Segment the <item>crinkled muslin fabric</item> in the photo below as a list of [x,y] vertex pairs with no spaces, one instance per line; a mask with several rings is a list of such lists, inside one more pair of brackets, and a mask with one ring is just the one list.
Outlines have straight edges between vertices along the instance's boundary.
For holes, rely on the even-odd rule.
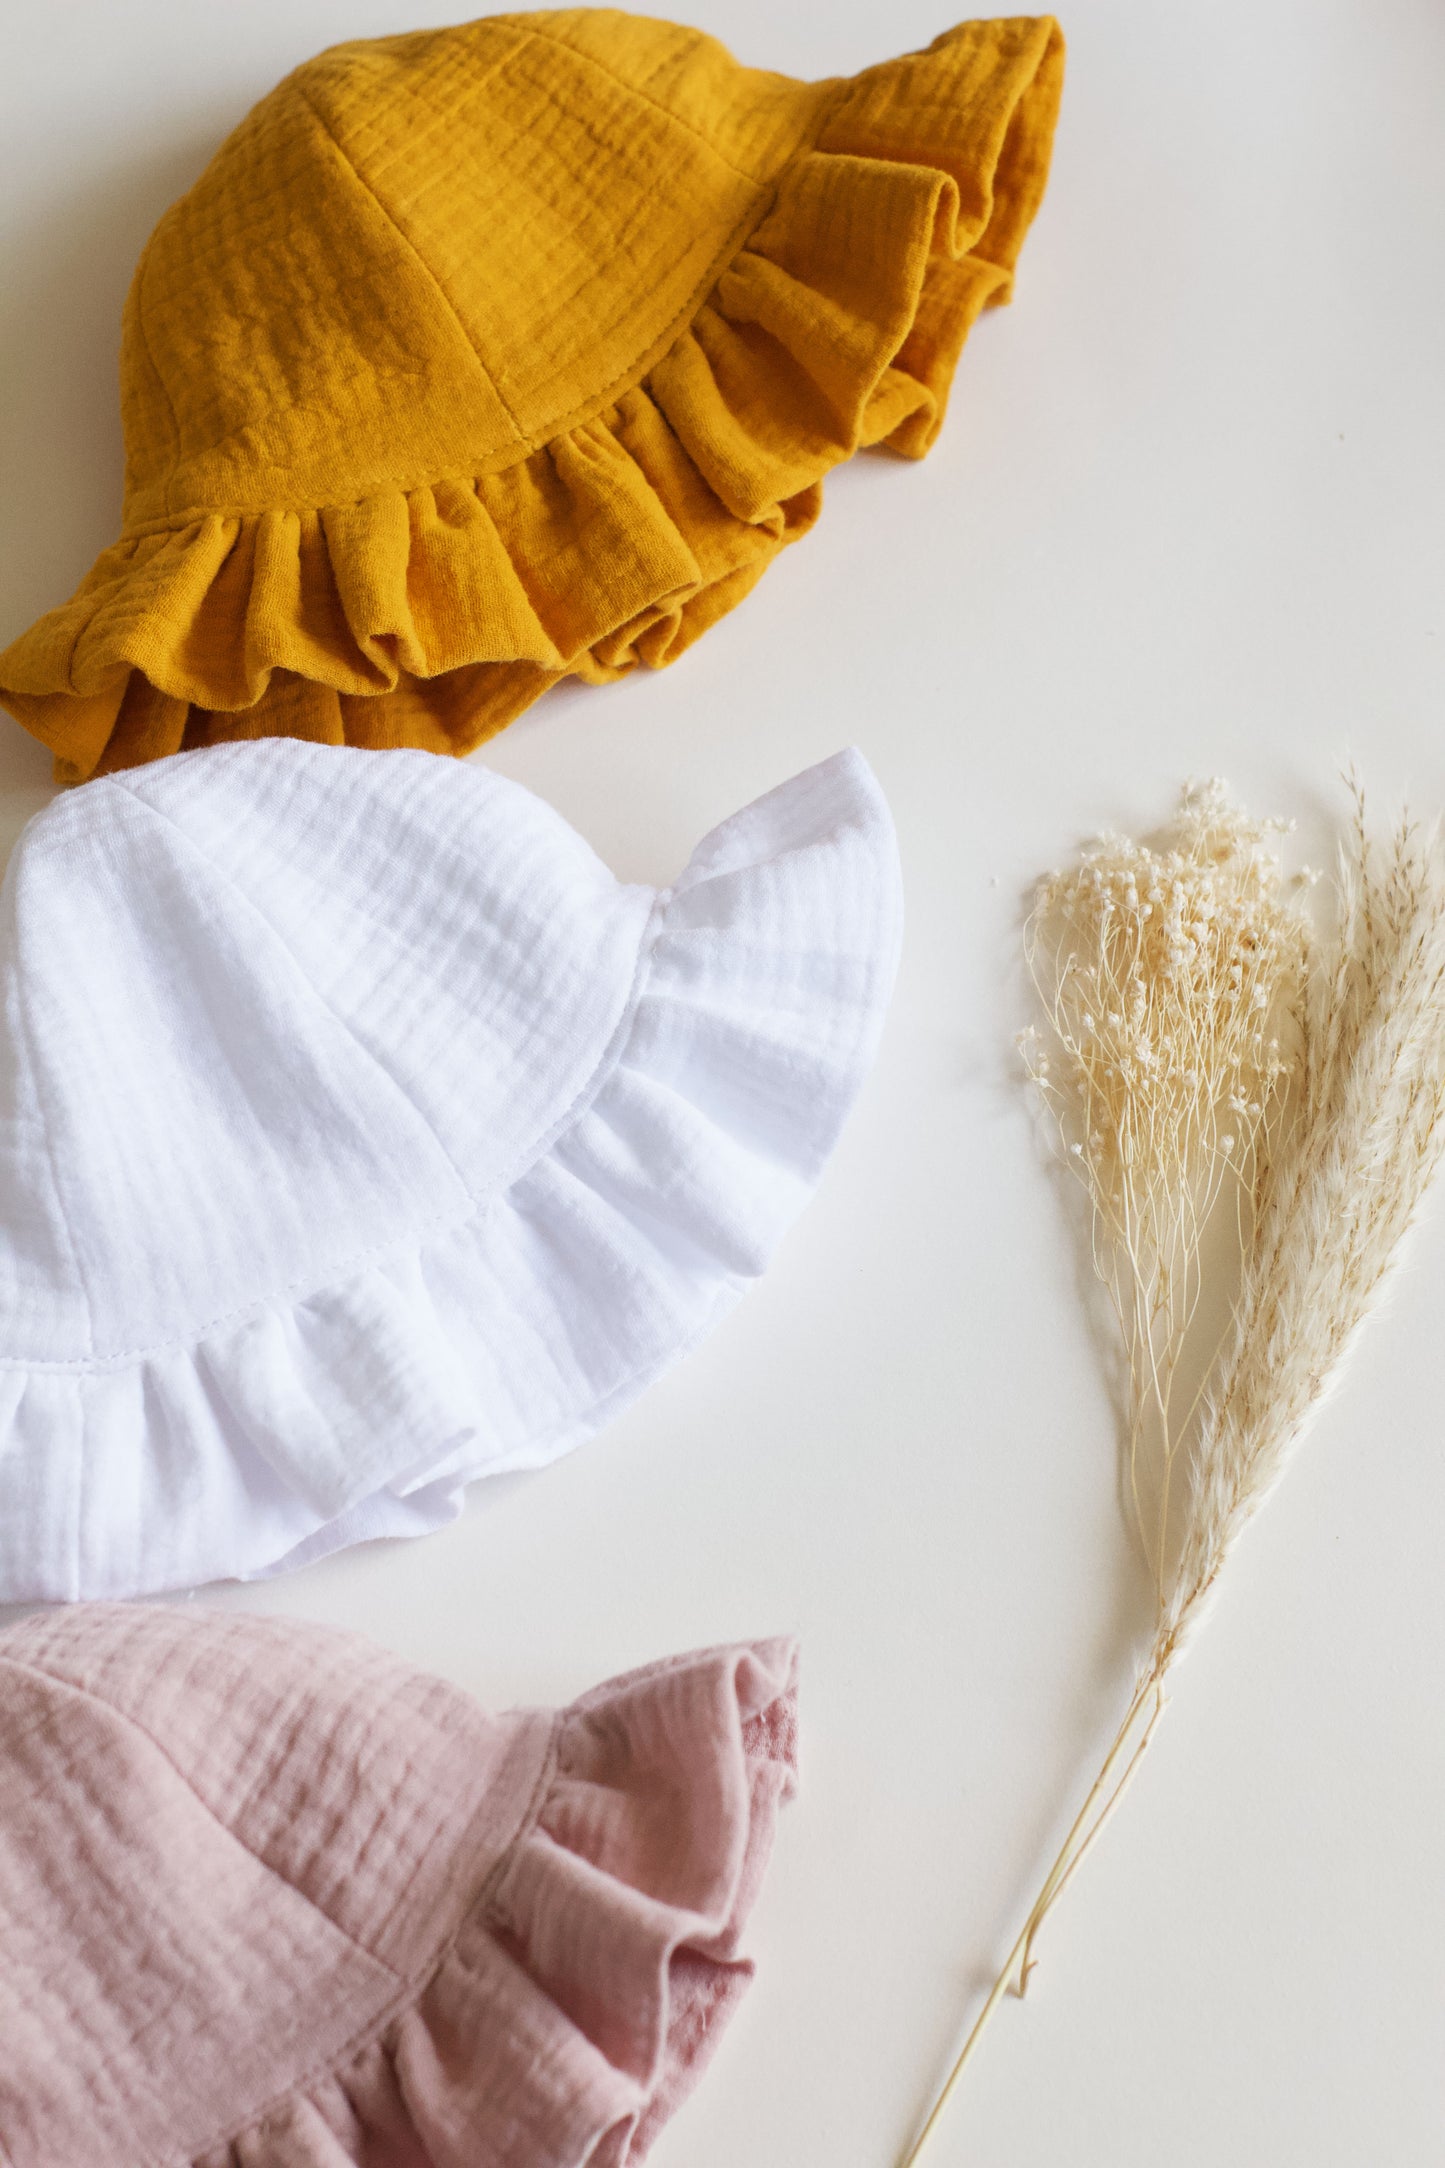
[[670,890],[621,884],[555,811],[497,774],[410,751],[370,752],[275,740],[210,749],[91,783],[60,798],[22,834],[0,897],[0,1600],[127,1596],[268,1571],[366,1537],[418,1533],[453,1516],[473,1475],[541,1466],[589,1435],[709,1329],[754,1277],[811,1193],[872,1056],[894,975],[902,909],[896,845],[883,795],[861,755],[844,752],[777,789],[708,835]]
[[123,532],[75,594],[0,655],[0,699],[49,747],[62,782],[230,738],[285,734],[323,742],[467,752],[567,674],[595,683],[671,659],[747,593],[776,553],[817,519],[824,475],[864,445],[920,457],[935,440],[964,338],[982,308],[1009,299],[1016,261],[1045,185],[1062,79],[1063,41],[1051,18],[969,22],[852,79],[809,83],[739,66],[711,37],[608,8],[525,13],[332,49],[292,74],[251,113],[149,241],[125,308],[121,371],[127,462]]
[[94,1605],[45,1615],[0,1635],[0,2148],[6,2168],[540,2168],[633,2168],[690,2087],[752,1974],[737,1948],[795,1768],[795,1648],[783,1640],[683,1656],[612,1681],[562,1711],[488,1715],[463,1692],[351,1636],[288,1621],[165,1608]]

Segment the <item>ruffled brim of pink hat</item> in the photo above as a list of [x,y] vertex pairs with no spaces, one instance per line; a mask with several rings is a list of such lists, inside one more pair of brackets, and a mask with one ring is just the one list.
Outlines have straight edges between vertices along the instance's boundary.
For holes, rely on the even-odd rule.
[[[792,1792],[795,1763],[795,1651],[776,1642],[741,1652],[684,1658],[609,1684],[562,1718],[551,1773],[526,1827],[464,1920],[435,1974],[414,2002],[347,2060],[267,2109],[260,2122],[196,2158],[195,2168],[602,2168],[633,2168],[696,2082],[753,1974],[737,1945],[770,1851],[778,1806]],[[719,1751],[717,1713],[720,1694],[736,1702],[728,1752]],[[689,1824],[707,1829],[709,1850],[688,1857]],[[659,1793],[675,1816],[672,1827],[660,1826]]]
[[[21,2067],[0,2073],[0,2159],[18,2112],[48,2168],[139,2168],[160,2146],[179,2168],[360,2168],[634,2168],[700,2075],[753,1973],[738,1944],[771,1848],[777,1811],[795,1788],[796,1647],[784,1639],[681,1656],[612,1681],[559,1713],[521,1716],[522,1764],[535,1752],[529,1805],[499,1858],[483,1810],[473,1839],[455,1831],[426,1872],[451,1894],[421,1908],[445,1940],[410,1977],[400,1973],[390,2006],[308,2067],[305,2040],[345,2031],[346,2013],[290,1964],[281,1910],[269,1939],[260,1918],[247,1924],[249,1941],[274,1941],[272,2000],[249,2005],[275,2085],[235,2119],[236,2071],[257,2063],[245,2013],[222,2051],[204,2010],[226,2003],[228,1950],[216,1947],[187,1997],[198,2049],[174,2072],[123,2025],[124,2053],[115,2052],[114,2001],[146,2002],[107,1946],[83,1993],[74,1989],[57,2037],[22,2020],[13,2046]],[[29,1672],[105,1685],[104,1668],[118,1648],[129,1664],[146,1650],[146,1616],[94,1605],[8,1634],[0,1656]],[[165,1895],[135,1893],[131,1939],[141,1954],[155,1940],[157,1982],[178,1976]],[[353,1857],[343,1806],[334,1842],[362,1882],[386,1888],[390,1838],[383,1818]],[[194,1667],[207,1650],[161,1647],[159,1663]],[[43,1953],[33,1991],[47,2008],[58,1992]],[[87,1825],[76,1817],[69,1849],[82,1868],[91,1850]],[[360,1954],[379,1957],[393,1933],[383,1914]],[[34,1945],[29,1915],[20,1918],[16,1964]],[[0,2010],[28,1984],[11,1969]],[[111,1833],[117,1860],[126,1858],[123,1818]],[[314,1808],[335,1772],[311,1778]],[[75,1922],[66,1937],[78,1945],[97,1930]],[[89,2013],[98,1996],[113,2012],[100,2023]],[[157,1644],[176,1635],[157,1613]],[[157,2042],[175,2038],[170,2020],[156,2028]],[[68,1809],[53,1801],[51,1831]],[[437,1807],[465,1824],[465,1809]]]

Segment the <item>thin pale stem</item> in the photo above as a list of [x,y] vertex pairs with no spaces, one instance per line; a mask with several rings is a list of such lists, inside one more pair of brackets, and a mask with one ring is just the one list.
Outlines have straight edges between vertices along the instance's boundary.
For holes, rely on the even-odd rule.
[[1119,1778],[1089,1827],[1080,1839],[1065,1869],[1041,1895],[1026,1929],[1027,1938],[1020,1962],[1017,1994],[1022,1998],[1035,1963],[1031,1955],[1032,1945],[1047,1917],[1056,1906],[1118,1807],[1142,1760],[1167,1703],[1161,1679],[1154,1681],[1153,1705],[1144,1728]]
[[[1030,1912],[916,2139],[899,2168],[916,2168],[996,2009],[1010,1990],[1022,1997],[1035,1964],[1032,1951],[1038,1932],[1117,1807],[1138,1768],[1165,1706],[1163,1668],[1154,1668],[1139,1684],[1096,1778],[1046,1876]],[[1135,1737],[1140,1715],[1153,1702],[1143,1731]],[[1132,1750],[1117,1777],[1116,1767],[1132,1740]]]

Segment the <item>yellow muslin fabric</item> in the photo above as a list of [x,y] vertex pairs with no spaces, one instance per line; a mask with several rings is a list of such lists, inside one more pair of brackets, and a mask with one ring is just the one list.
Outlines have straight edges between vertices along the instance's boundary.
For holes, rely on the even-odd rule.
[[568,673],[595,683],[670,660],[745,595],[774,555],[818,517],[823,476],[863,445],[920,457],[935,439],[964,337],[982,307],[1008,299],[1016,258],[1044,188],[1064,66],[1062,37],[1051,18],[971,22],[852,79],[807,83],[741,66],[710,36],[609,8],[502,15],[455,28],[341,45],[298,69],[252,111],[148,243],[127,299],[120,369],[127,459],[123,531],[73,596],[0,655],[0,698],[53,752],[63,782],[224,739],[266,735],[466,753]]

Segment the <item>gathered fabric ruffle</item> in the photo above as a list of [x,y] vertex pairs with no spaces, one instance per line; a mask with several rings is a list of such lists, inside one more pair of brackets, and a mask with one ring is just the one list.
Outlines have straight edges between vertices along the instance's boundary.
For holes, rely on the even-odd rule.
[[79,2168],[101,2161],[253,2168],[634,2168],[700,2073],[753,1972],[740,1944],[796,1774],[797,1646],[786,1637],[689,1652],[610,1680],[566,1707],[488,1714],[465,1694],[346,1634],[201,1609],[98,1605],[32,1617],[7,1632],[0,1655],[6,1809],[0,1840],[7,1877],[6,2055],[0,2069],[0,2151],[5,2159]]
[[748,592],[779,550],[814,524],[826,473],[864,446],[921,457],[939,432],[960,350],[980,310],[1009,297],[1015,261],[1044,186],[1062,75],[1062,40],[1050,19],[962,25],[924,52],[870,71],[841,89],[815,143],[786,167],[769,207],[660,358],[605,408],[497,472],[399,484],[347,505],[201,512],[127,535],[101,556],[79,591],[0,655],[0,699],[51,748],[65,782],[234,737],[279,735],[372,747],[406,744],[463,755],[505,725],[562,676],[598,683],[673,659]]
[[549,1773],[526,1824],[467,1912],[433,1976],[376,2037],[195,2159],[192,2168],[469,2168],[634,2168],[697,2079],[753,1974],[739,1942],[771,1849],[777,1813],[796,1785],[796,1645],[780,1640],[674,1658],[608,1683],[560,1714]]
[[193,1339],[88,1366],[37,1363],[0,1369],[0,1582],[9,1600],[115,1598],[282,1570],[362,1539],[423,1533],[454,1518],[473,1477],[544,1465],[591,1435],[697,1343],[760,1273],[813,1191],[873,1056],[895,973],[902,920],[896,846],[883,798],[860,755],[845,753],[780,787],[713,830],[654,911],[631,1004],[591,1091],[521,1173],[471,1212],[315,1291],[282,1295]]

